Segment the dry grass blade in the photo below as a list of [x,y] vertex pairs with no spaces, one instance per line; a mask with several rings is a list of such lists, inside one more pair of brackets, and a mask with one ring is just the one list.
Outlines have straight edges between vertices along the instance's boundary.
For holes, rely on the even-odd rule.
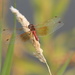
[[10,9],[12,12],[13,13],[16,15],[17,19],[21,24],[23,26],[23,30],[26,32],[30,32],[29,36],[30,35],[31,35],[30,38],[34,47],[36,50],[35,56],[41,61],[41,62],[46,63],[47,66],[49,71],[50,75],[52,75],[49,67],[43,54],[43,50],[41,49],[39,41],[37,41],[32,33],[28,27],[29,23],[30,24],[26,18],[16,9],[13,7],[10,8]]

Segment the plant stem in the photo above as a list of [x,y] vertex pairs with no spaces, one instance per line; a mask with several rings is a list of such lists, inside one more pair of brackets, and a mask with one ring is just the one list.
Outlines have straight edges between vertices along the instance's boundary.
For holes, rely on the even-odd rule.
[[2,22],[0,20],[1,25],[0,23],[0,72],[1,74],[1,70],[2,60]]
[[0,20],[0,75],[1,75],[1,71],[2,59],[2,28],[3,20],[3,16],[4,4],[4,0],[2,0],[2,11],[0,15],[1,15]]
[[52,75],[50,68],[46,60],[46,65],[48,69],[50,75]]

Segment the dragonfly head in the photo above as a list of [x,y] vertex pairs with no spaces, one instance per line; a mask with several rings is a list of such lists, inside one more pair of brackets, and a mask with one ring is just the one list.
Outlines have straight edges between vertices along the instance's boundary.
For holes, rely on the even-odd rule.
[[31,30],[35,30],[34,26],[35,25],[31,24],[27,27]]

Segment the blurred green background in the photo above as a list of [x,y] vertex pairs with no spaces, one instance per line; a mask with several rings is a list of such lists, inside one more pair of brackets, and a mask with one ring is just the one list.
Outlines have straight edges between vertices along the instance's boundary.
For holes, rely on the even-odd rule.
[[[60,69],[69,58],[69,57],[73,51],[74,54],[75,48],[75,27],[74,29],[75,20],[74,22],[75,16],[75,8],[74,10],[75,5],[75,1],[73,0],[16,0],[16,8],[24,15],[25,15],[29,22],[35,24],[39,24],[44,22],[49,19],[55,17],[53,16],[57,16],[61,17],[63,22],[64,22],[64,26],[62,27],[54,33],[49,36],[41,37],[40,39],[41,47],[44,51],[44,54],[51,69],[53,75],[58,75],[58,72]],[[23,42],[18,38],[19,39],[16,39],[14,52],[12,66],[11,70],[11,74],[9,75],[49,75],[46,65],[42,63],[34,56],[33,57],[33,52],[35,52],[35,49],[34,49],[32,44],[29,41],[25,43]],[[9,28],[10,31],[7,31],[3,33],[3,38],[2,55],[2,63],[4,63],[4,58],[5,60],[8,44],[10,42],[6,42],[6,40],[9,36],[9,33],[11,36],[11,34],[13,30],[14,25],[14,21],[13,16],[10,10],[9,11],[10,6],[13,6],[14,4],[14,0],[3,0],[3,6],[4,7],[0,6],[0,10],[1,12],[3,8],[3,17],[4,21],[3,23],[3,27]],[[63,75],[75,75],[75,53],[72,57],[72,58]],[[17,21],[17,28],[21,27],[21,26]],[[2,4],[2,0],[0,0],[1,5]],[[12,31],[11,30],[12,28]]]

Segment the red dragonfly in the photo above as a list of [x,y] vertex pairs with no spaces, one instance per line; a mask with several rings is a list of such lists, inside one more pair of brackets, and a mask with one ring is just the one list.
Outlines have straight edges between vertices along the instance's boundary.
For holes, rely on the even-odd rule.
[[[64,24],[65,23],[61,22],[61,18],[60,18],[56,16],[57,17],[53,17],[55,18],[49,20],[43,24],[38,25],[34,25],[32,24],[28,25],[28,27],[34,36],[37,41],[39,41],[38,35],[39,36],[44,36],[52,33],[64,25]],[[20,34],[21,39],[24,41],[26,41],[30,39],[30,37],[29,37],[27,32],[23,32],[25,33]],[[9,30],[7,29],[3,29],[3,31]],[[19,29],[17,30],[24,30],[21,28]],[[8,41],[10,39],[8,38],[6,41]]]

